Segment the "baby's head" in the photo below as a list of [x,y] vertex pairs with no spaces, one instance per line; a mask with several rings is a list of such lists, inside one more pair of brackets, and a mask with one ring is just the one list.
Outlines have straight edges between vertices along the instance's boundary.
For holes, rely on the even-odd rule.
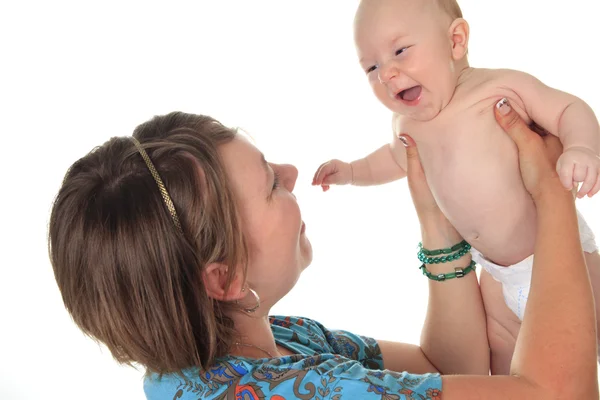
[[367,75],[375,95],[384,105],[395,113],[423,121],[433,119],[451,100],[461,71],[468,67],[467,52],[469,29],[456,0],[361,0],[355,19],[355,41],[361,66]]

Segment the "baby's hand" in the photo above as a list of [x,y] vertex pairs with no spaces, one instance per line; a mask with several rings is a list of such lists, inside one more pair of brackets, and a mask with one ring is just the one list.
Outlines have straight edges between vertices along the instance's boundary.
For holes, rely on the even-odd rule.
[[312,181],[312,185],[321,185],[324,192],[327,191],[331,184],[339,185],[343,185],[352,183],[353,176],[351,164],[335,159],[334,159],[322,164],[317,170]]
[[567,189],[571,189],[578,186],[581,181],[583,183],[577,194],[578,198],[584,197],[587,194],[590,198],[600,190],[600,157],[591,150],[584,147],[571,147],[563,152],[558,160],[556,168],[563,186]]

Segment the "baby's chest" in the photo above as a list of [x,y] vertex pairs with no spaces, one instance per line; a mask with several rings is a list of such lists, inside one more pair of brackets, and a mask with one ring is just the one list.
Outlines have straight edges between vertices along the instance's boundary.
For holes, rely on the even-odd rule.
[[423,166],[432,189],[437,195],[445,197],[449,195],[456,197],[457,192],[467,192],[475,187],[494,196],[514,185],[514,180],[519,178],[517,150],[513,142],[497,123],[494,116],[493,107],[497,100],[496,98],[489,98],[461,107],[454,107],[440,116],[430,124],[423,124],[422,131],[416,136],[422,136],[424,145],[419,148]]

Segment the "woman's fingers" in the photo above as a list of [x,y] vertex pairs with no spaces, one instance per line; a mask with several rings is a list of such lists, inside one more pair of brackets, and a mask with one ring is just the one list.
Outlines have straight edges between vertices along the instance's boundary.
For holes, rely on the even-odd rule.
[[428,218],[433,214],[439,221],[439,216],[443,215],[440,210],[435,199],[432,194],[426,179],[419,155],[416,143],[409,135],[403,134],[398,137],[406,148],[407,162],[407,179],[413,202],[420,220],[424,223],[424,218]]
[[495,111],[495,116],[497,121],[504,130],[516,144],[520,151],[529,146],[531,141],[537,141],[541,140],[539,135],[530,129],[520,116],[511,106],[508,99],[504,98],[496,104]]
[[418,152],[418,150],[415,142],[410,136],[405,134],[401,134],[398,138],[402,142],[406,149],[407,161],[407,174],[410,175],[415,176],[415,174],[418,176],[424,175]]
[[546,148],[546,153],[552,165],[556,165],[559,158],[563,151],[563,147],[561,141],[557,136],[550,134],[546,135],[542,139]]
[[[547,135],[542,137],[528,126],[511,106],[507,99],[503,99],[495,105],[495,116],[499,124],[514,142],[518,148],[520,173],[525,187],[534,198],[538,197],[543,190],[542,186],[549,184],[561,184],[555,169],[562,163],[559,159],[562,151],[562,147],[559,140],[553,135]],[[567,168],[563,168],[563,172],[567,172]]]

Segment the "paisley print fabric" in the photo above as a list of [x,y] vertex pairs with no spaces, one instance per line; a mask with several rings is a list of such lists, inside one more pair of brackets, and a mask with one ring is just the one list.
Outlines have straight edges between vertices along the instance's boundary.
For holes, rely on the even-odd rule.
[[329,399],[333,400],[356,399],[437,400],[441,400],[441,377],[437,374],[416,375],[383,370],[383,361],[379,347],[374,339],[339,330],[329,330],[317,322],[306,318],[272,316],[270,320],[276,343],[297,353],[291,356],[257,359],[229,356],[218,359],[214,366],[206,370],[191,368],[176,374],[159,376],[151,375],[145,379],[144,388],[147,400],[180,400],[219,399],[250,400]]

